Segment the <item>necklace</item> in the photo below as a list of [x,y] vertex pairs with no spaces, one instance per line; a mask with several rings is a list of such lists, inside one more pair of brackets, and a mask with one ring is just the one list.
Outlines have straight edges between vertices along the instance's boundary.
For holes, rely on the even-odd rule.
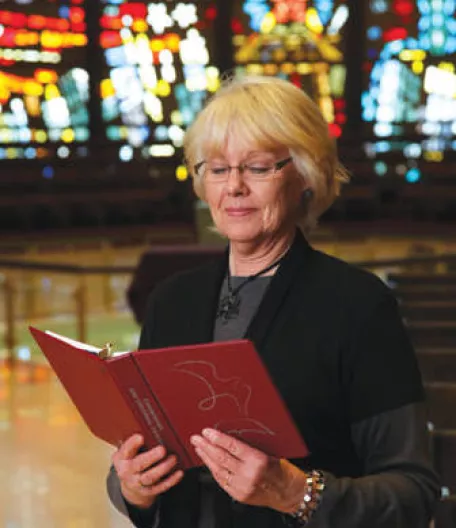
[[219,304],[216,317],[222,320],[222,324],[226,324],[230,320],[239,315],[241,302],[241,299],[239,295],[240,290],[247,284],[281,264],[282,260],[284,259],[288,252],[287,250],[282,256],[267,267],[254,274],[249,276],[239,285],[235,288],[232,286],[230,269],[228,265],[227,280],[228,291],[227,295],[223,296]]

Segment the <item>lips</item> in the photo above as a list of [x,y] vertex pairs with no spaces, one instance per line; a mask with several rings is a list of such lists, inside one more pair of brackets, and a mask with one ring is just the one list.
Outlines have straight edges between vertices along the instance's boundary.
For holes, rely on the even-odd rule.
[[246,216],[254,212],[256,210],[252,208],[225,208],[225,211],[228,216],[239,217]]

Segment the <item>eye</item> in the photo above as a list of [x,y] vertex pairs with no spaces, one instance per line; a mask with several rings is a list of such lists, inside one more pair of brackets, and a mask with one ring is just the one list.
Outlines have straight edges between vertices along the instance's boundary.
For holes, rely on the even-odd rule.
[[210,167],[210,172],[214,175],[223,175],[227,174],[228,170],[229,170],[228,167],[224,166],[214,166]]
[[246,169],[251,173],[256,175],[260,175],[265,174],[270,171],[271,167],[270,166],[266,166],[262,164],[254,164],[250,165],[246,165]]

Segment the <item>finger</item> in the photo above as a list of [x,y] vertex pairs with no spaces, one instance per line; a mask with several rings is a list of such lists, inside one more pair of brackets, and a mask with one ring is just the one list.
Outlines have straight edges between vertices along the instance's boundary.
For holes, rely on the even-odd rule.
[[178,470],[173,473],[156,484],[149,486],[142,486],[141,494],[144,496],[156,496],[160,495],[164,493],[176,485],[183,479],[184,473],[182,470]]
[[198,448],[194,448],[196,453],[207,467],[211,473],[214,478],[222,488],[226,489],[234,485],[233,478],[234,480],[234,474],[230,471],[220,466],[209,457],[206,452],[203,451]]
[[163,459],[166,455],[166,450],[163,445],[159,445],[147,451],[136,456],[133,460],[133,471],[137,473],[141,473],[157,463]]
[[162,462],[156,465],[152,468],[142,473],[140,477],[140,481],[143,486],[149,486],[154,485],[166,477],[177,464],[177,458],[175,455],[171,455]]
[[233,473],[239,472],[240,461],[229,452],[223,448],[209,442],[202,437],[194,434],[191,439],[192,444],[212,460],[211,461],[222,469],[228,470]]
[[138,434],[135,434],[128,438],[120,447],[117,452],[118,458],[127,459],[131,459],[135,457],[140,449],[144,443],[144,440],[142,436]]
[[202,431],[202,436],[212,444],[221,447],[240,460],[244,460],[254,453],[259,451],[238,439],[214,429],[207,428]]

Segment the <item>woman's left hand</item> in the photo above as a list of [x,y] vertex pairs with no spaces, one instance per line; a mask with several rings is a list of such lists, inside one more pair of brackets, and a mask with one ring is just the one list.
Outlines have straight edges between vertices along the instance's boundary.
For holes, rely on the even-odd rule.
[[233,499],[245,504],[268,507],[284,513],[292,513],[301,501],[306,488],[306,474],[297,467],[284,459],[273,458],[243,442],[238,439],[213,429],[205,429],[201,435],[193,435],[190,440],[194,447],[197,454],[208,468],[217,482]]

